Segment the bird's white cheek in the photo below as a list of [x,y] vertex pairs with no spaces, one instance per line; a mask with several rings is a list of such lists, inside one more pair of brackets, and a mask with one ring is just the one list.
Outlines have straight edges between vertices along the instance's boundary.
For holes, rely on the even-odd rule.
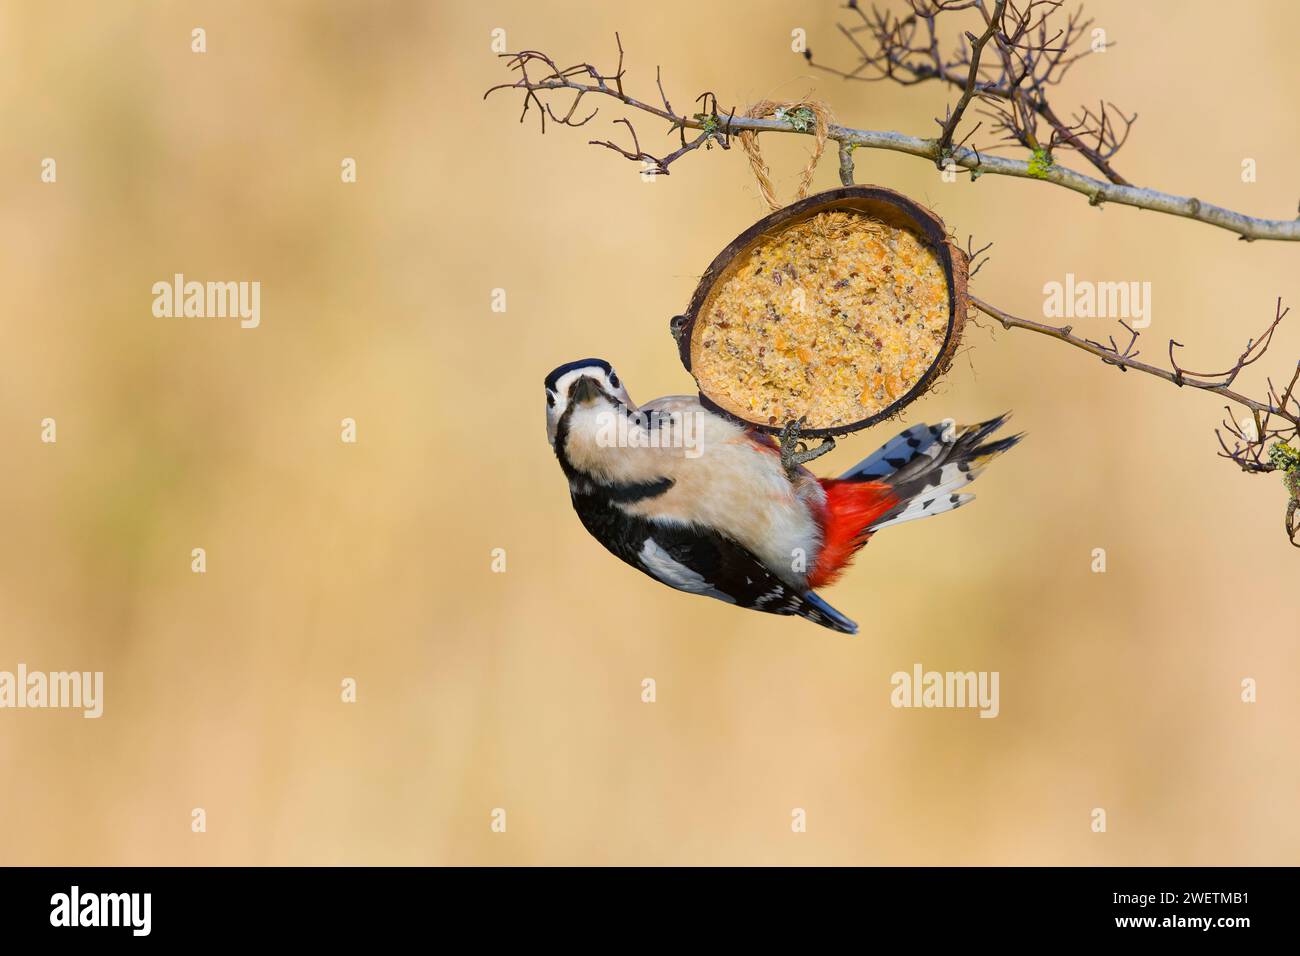
[[555,443],[557,432],[559,419],[561,412],[556,406],[548,405],[546,412],[546,426],[548,442],[553,448]]
[[578,469],[606,479],[614,478],[625,465],[619,461],[618,425],[615,410],[606,404],[589,403],[574,409],[570,417],[566,453],[571,463]]

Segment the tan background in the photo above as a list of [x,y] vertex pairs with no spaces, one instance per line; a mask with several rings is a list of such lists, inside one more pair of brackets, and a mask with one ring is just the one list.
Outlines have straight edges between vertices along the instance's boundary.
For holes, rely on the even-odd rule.
[[[832,3],[8,3],[1,8],[0,276],[7,302],[0,366],[0,422],[7,454],[0,491],[0,669],[105,670],[106,715],[96,722],[62,711],[0,711],[0,861],[7,863],[891,863],[1279,864],[1300,862],[1297,553],[1281,535],[1284,493],[1276,477],[1245,477],[1214,457],[1219,401],[1110,368],[1032,335],[973,329],[952,375],[907,420],[976,419],[1010,408],[1030,438],[980,479],[976,506],[880,535],[828,599],[863,624],[858,639],[668,591],[607,556],[578,525],[544,436],[542,378],[557,363],[592,354],[613,360],[637,400],[689,389],[665,328],[713,254],[764,211],[740,151],[696,153],[656,184],[587,139],[620,136],[612,103],[583,131],[519,126],[516,97],[479,98],[507,73],[488,47],[497,26],[511,44],[612,65],[613,30],[622,31],[630,89],[653,99],[656,63],[678,108],[707,88],[728,104],[817,92],[850,124],[930,135],[946,96],[939,88],[850,85],[810,75],[788,45],[797,26],[826,59],[847,60]],[[1242,242],[1204,225],[1118,207],[1099,210],[1054,187],[993,177],[945,185],[923,160],[860,152],[859,181],[891,185],[935,207],[955,232],[997,242],[975,289],[1013,312],[1040,315],[1042,283],[1065,276],[1154,283],[1148,357],[1179,337],[1192,367],[1220,366],[1269,318],[1276,295],[1300,305],[1295,245]],[[1105,97],[1142,116],[1118,167],[1135,181],[1266,215],[1290,216],[1298,199],[1294,4],[1240,4],[1225,46],[1219,3],[1091,4],[1116,47],[1076,67],[1059,106]],[[1002,716],[890,708],[889,675],[913,666],[1001,671]],[[262,325],[151,317],[151,283],[172,276],[262,282]],[[765,146],[787,195],[810,144],[788,136]],[[1298,321],[1248,383],[1256,392],[1300,351]],[[841,471],[889,435],[884,428],[848,439],[818,471]],[[668,148],[660,126],[639,123],[647,147]],[[340,418],[359,421],[359,444],[340,443]],[[1259,703],[1239,702],[1242,677],[1259,680]],[[359,183],[340,184],[342,157],[358,159]],[[340,680],[358,679],[359,703],[339,703]],[[207,548],[207,575],[190,573],[190,548]],[[38,182],[44,156],[58,159],[58,184]],[[1109,833],[1089,832],[1091,808],[1109,811]],[[191,27],[208,29],[208,53],[190,53]],[[38,441],[45,416],[58,419],[58,445]],[[489,832],[491,808],[508,809],[508,833]],[[1109,573],[1089,572],[1094,547],[1108,549]],[[808,833],[790,833],[791,808],[807,809]],[[494,547],[508,549],[508,573],[489,573]],[[1258,160],[1259,182],[1240,183],[1242,158]],[[658,680],[658,703],[640,703],[642,678]],[[508,313],[489,311],[492,288],[508,290]],[[190,832],[193,807],[207,810],[208,833]]]

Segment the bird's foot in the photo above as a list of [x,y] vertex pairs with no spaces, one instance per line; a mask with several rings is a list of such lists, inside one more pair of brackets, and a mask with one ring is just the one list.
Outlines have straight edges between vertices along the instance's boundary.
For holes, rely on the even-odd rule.
[[806,420],[806,415],[795,421],[790,421],[784,426],[779,434],[781,462],[788,475],[794,476],[802,465],[817,458],[835,448],[834,438],[828,437],[818,447],[810,448],[806,440],[801,438],[802,428]]

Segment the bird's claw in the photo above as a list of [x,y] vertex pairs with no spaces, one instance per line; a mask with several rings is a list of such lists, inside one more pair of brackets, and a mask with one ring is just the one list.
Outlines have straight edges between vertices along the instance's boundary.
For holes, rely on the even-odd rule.
[[809,447],[807,441],[801,438],[801,432],[807,416],[802,416],[796,421],[787,422],[779,434],[780,449],[782,465],[788,474],[794,475],[802,465],[817,458],[833,449],[835,445],[834,439],[830,437],[823,440],[822,444],[814,448]]

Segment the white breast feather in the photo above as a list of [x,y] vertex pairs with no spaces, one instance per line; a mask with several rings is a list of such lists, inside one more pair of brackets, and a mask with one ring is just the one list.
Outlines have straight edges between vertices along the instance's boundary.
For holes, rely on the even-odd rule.
[[824,491],[809,473],[791,483],[776,453],[757,447],[741,427],[702,408],[696,399],[674,396],[649,403],[641,408],[697,415],[699,447],[696,457],[685,455],[682,448],[622,449],[623,468],[638,481],[669,476],[675,485],[661,496],[622,507],[630,513],[683,525],[699,524],[722,532],[750,550],[777,576],[799,590],[806,588],[806,575],[815,564],[822,541],[812,510],[825,502]]

